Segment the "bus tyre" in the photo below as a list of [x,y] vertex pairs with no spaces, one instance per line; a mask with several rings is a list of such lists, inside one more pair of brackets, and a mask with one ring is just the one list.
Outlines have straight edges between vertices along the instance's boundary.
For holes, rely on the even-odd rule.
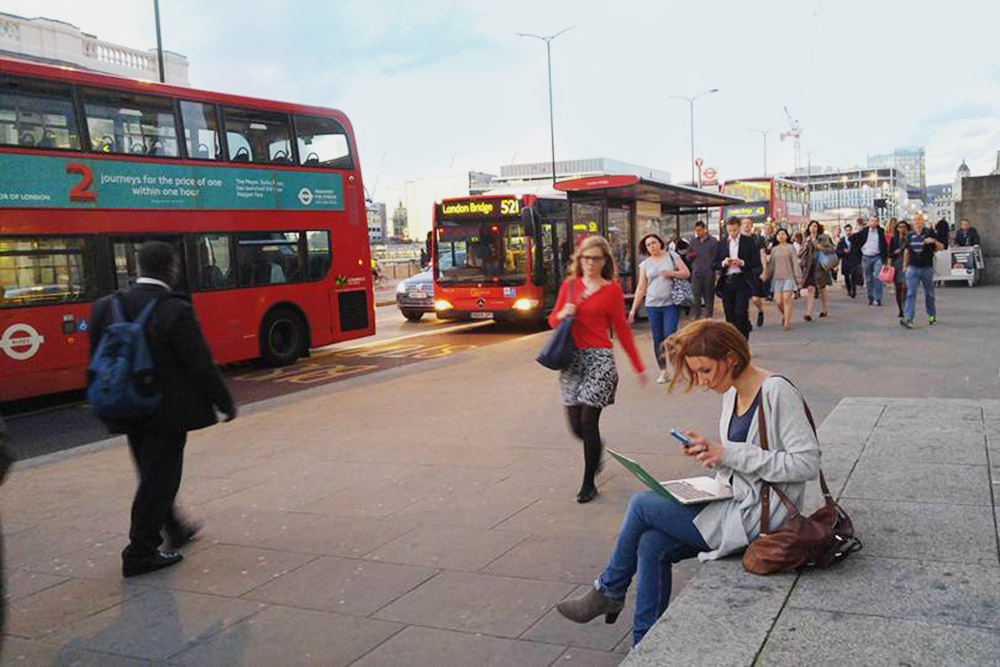
[[270,365],[278,367],[293,364],[303,353],[306,347],[306,333],[304,324],[300,316],[288,309],[277,309],[268,314],[265,318],[261,328],[261,348],[262,356]]
[[423,316],[423,312],[419,311],[407,310],[403,310],[402,313],[405,318],[411,322],[419,322]]

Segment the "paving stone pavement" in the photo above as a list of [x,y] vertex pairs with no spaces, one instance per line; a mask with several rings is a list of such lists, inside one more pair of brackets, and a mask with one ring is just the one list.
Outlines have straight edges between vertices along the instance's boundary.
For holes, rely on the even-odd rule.
[[[745,573],[738,559],[727,559],[704,566],[622,665],[626,667],[673,665],[1000,665],[1000,557],[995,494],[1000,485],[1000,431],[995,426],[1000,400],[980,400],[847,398],[840,402],[821,427],[824,466],[839,483],[839,498],[864,543],[864,550],[832,569],[763,577]],[[812,493],[810,504],[818,507],[819,497]]]
[[[567,623],[553,609],[561,599],[581,593],[606,561],[625,506],[639,483],[611,463],[600,476],[601,496],[587,507],[573,503],[583,460],[557,403],[556,376],[532,362],[544,334],[490,346],[439,364],[419,364],[252,406],[233,422],[190,434],[180,499],[187,512],[206,521],[202,538],[185,548],[186,561],[169,571],[122,581],[119,554],[126,541],[135,476],[123,441],[17,466],[1,490],[9,620],[1,665],[399,665],[428,666],[617,665],[630,650],[631,598],[616,625]],[[900,329],[885,309],[880,314],[834,297],[829,318],[786,334],[769,326],[753,335],[755,359],[794,378],[811,400],[821,426],[827,475],[858,523],[867,549],[840,569],[816,576],[752,578],[725,562],[704,567],[687,560],[675,569],[675,603],[656,632],[688,619],[680,634],[685,650],[715,642],[729,647],[723,664],[748,664],[759,654],[764,663],[801,664],[802,646],[815,647],[818,665],[839,646],[873,645],[871,664],[887,656],[920,665],[919,655],[962,642],[941,664],[996,663],[996,600],[996,517],[989,486],[1000,462],[1000,404],[933,400],[928,418],[911,415],[930,395],[979,395],[996,386],[997,375],[972,357],[998,358],[996,298],[1000,290],[941,290],[942,325],[907,333],[908,347],[896,351]],[[700,473],[665,434],[675,424],[714,434],[718,427],[718,397],[664,393],[655,385],[642,390],[624,370],[617,404],[606,412],[601,428],[609,443],[666,477]],[[720,605],[688,602],[703,593],[723,596],[736,605],[737,623],[719,617]],[[913,399],[840,399],[878,387]],[[748,641],[746,632],[771,632],[767,643]],[[650,336],[640,330],[637,343],[648,359]],[[872,363],[884,363],[878,386],[870,381]],[[953,345],[962,355],[934,356],[943,345]],[[684,664],[713,664],[706,652]],[[946,440],[951,456],[932,445]],[[900,551],[918,552],[926,558],[901,557]]]

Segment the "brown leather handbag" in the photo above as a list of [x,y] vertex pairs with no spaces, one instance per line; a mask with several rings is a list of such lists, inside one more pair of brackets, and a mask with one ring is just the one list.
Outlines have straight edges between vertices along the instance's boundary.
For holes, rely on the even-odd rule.
[[[834,499],[821,470],[820,483],[825,505],[808,517],[803,516],[778,485],[763,480],[761,495],[761,533],[747,547],[742,560],[744,568],[749,572],[763,575],[789,571],[808,566],[827,568],[862,548],[862,544],[854,535],[853,525],[850,518]],[[768,532],[770,525],[770,492],[773,488],[788,512],[788,516],[776,530]],[[761,448],[767,451],[769,446],[762,400],[758,408],[758,422]],[[814,432],[816,427],[810,410],[803,397],[804,409]]]

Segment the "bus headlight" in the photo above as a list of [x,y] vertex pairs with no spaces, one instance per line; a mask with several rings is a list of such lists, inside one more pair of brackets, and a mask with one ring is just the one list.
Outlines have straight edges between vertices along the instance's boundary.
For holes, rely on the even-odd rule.
[[535,299],[520,298],[516,300],[513,305],[513,309],[520,311],[527,311],[538,307],[539,301]]
[[434,306],[436,311],[444,311],[453,309],[453,305],[446,300],[436,300]]

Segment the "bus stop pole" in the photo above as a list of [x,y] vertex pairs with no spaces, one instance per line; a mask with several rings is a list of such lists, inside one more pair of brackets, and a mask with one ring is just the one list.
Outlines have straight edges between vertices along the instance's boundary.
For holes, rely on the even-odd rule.
[[159,82],[165,83],[164,61],[162,45],[160,22],[159,4],[158,0],[154,0],[154,7],[157,47],[157,51],[159,75]]

